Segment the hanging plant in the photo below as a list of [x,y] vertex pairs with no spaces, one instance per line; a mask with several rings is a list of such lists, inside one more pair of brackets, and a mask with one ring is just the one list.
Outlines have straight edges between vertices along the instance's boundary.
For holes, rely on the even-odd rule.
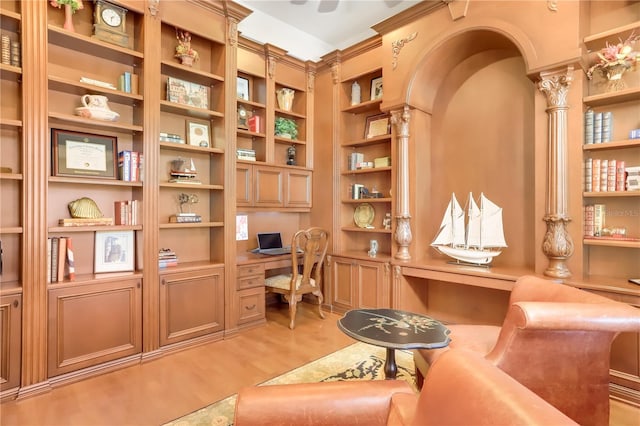
[[278,136],[293,139],[297,139],[298,131],[297,125],[295,121],[291,119],[282,117],[277,117],[275,120],[275,135]]

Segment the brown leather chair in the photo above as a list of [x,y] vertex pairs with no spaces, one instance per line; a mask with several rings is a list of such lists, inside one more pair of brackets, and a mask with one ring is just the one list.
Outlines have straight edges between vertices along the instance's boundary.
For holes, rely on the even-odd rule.
[[[320,318],[325,318],[322,308],[323,296],[321,288],[322,269],[328,246],[329,233],[324,229],[317,227],[312,227],[306,230],[300,230],[295,233],[292,239],[291,249],[292,257],[292,273],[273,276],[265,280],[266,289],[271,292],[282,294],[289,304],[290,321],[289,328],[294,330],[297,307],[297,302],[301,300],[303,295],[310,293],[317,297]],[[300,254],[303,258],[301,265],[299,259]]]
[[449,325],[451,342],[449,348],[433,350],[414,350],[416,373],[424,375],[431,364],[448,349],[466,349],[482,355],[494,364],[577,422],[583,425],[606,425],[609,421],[609,371],[611,343],[619,333],[625,331],[640,332],[640,310],[629,305],[561,284],[532,276],[524,276],[517,280],[510,297],[510,305],[502,326],[470,325]]
[[270,385],[244,388],[239,392],[236,404],[235,426],[286,425],[368,425],[414,425],[419,426],[440,425],[502,425],[576,425],[576,423],[534,393],[480,356],[468,351],[450,350],[439,358],[427,374],[421,393],[417,394],[406,382],[393,380],[347,381],[285,385]]

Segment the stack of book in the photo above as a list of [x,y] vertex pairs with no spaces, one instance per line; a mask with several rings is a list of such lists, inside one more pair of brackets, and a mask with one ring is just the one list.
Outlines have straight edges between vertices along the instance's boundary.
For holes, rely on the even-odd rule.
[[255,150],[251,149],[238,148],[237,151],[237,159],[239,160],[252,161],[256,161],[256,154]]
[[352,199],[361,199],[362,197],[362,191],[365,185],[361,184],[352,184],[351,187],[350,194]]
[[178,259],[176,253],[170,249],[159,249],[159,268],[163,268],[171,266],[178,266]]
[[179,135],[170,133],[162,132],[159,134],[159,138],[160,142],[171,142],[180,144],[184,144],[186,143],[184,138]]
[[598,237],[602,236],[602,231],[605,226],[606,212],[606,206],[603,204],[596,204],[584,206],[584,237]]
[[588,109],[585,113],[584,126],[585,124],[584,133],[585,137],[584,144],[604,143],[612,141],[613,129],[613,116],[612,112],[595,112],[591,109]]
[[130,93],[137,94],[138,92],[138,76],[129,72],[124,72],[119,78],[119,90],[120,90],[126,93]]
[[75,267],[72,241],[71,237],[52,237],[47,240],[47,283],[63,282],[66,277],[70,281],[75,280]]
[[256,115],[252,115],[247,121],[248,126],[248,130],[251,132],[259,133],[261,128],[261,117]]
[[382,157],[376,158],[374,160],[374,167],[378,168],[379,167],[387,167],[391,166],[391,160],[389,156],[384,156],[386,157]]
[[633,167],[629,167],[625,168],[626,176],[626,191],[640,191],[640,166],[635,166]]

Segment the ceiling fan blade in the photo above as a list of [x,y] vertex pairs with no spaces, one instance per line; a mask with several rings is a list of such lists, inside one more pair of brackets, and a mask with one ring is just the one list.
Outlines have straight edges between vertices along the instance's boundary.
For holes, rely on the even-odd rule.
[[290,3],[296,5],[302,5],[306,3],[308,1],[306,0],[290,0]]
[[392,8],[401,3],[403,1],[401,0],[384,0],[384,4],[385,3],[387,7]]
[[339,1],[340,0],[321,0],[319,5],[318,8],[318,12],[322,13],[326,13],[335,11],[337,8]]

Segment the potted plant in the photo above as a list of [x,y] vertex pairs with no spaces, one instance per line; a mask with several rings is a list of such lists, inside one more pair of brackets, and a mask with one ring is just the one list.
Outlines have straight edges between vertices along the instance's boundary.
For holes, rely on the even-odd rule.
[[282,117],[277,117],[275,120],[275,135],[281,137],[296,140],[298,132],[297,125],[295,121],[291,119]]
[[51,6],[58,8],[62,8],[64,5],[65,16],[65,20],[63,28],[71,32],[75,32],[72,20],[72,15],[78,10],[84,8],[82,0],[51,0],[50,2]]

